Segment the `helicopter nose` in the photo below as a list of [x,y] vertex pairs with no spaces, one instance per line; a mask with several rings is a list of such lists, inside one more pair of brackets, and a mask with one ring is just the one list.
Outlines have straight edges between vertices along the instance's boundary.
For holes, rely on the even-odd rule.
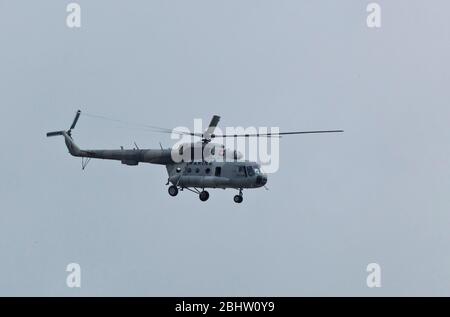
[[262,184],[263,186],[267,183],[268,179],[267,175],[265,173],[262,178]]
[[260,186],[264,186],[267,182],[267,176],[268,175],[265,174],[257,176],[256,180],[256,184]]

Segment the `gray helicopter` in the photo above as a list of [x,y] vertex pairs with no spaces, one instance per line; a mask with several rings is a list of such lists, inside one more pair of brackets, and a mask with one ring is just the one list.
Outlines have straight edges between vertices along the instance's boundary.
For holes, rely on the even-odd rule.
[[84,169],[91,158],[100,159],[117,160],[126,165],[135,166],[141,163],[147,163],[165,165],[168,173],[168,192],[170,196],[177,196],[179,192],[185,189],[198,194],[201,201],[208,201],[209,193],[204,188],[230,188],[238,190],[238,194],[234,196],[234,202],[239,203],[243,202],[243,189],[258,188],[265,186],[268,179],[267,175],[261,171],[261,166],[257,162],[243,161],[241,153],[235,150],[226,149],[222,144],[209,143],[215,138],[260,137],[279,137],[286,135],[322,133],[333,133],[344,132],[342,130],[299,131],[293,132],[242,134],[225,134],[215,135],[214,131],[220,120],[220,116],[214,115],[205,132],[201,133],[178,132],[173,130],[160,128],[157,132],[172,133],[202,138],[200,142],[188,143],[183,144],[176,148],[166,149],[141,149],[137,147],[133,149],[101,150],[83,150],[76,145],[72,137],[72,131],[75,127],[82,113],[78,110],[71,126],[67,131],[57,131],[47,133],[47,137],[58,136],[63,136],[70,155],[82,158],[82,168]]

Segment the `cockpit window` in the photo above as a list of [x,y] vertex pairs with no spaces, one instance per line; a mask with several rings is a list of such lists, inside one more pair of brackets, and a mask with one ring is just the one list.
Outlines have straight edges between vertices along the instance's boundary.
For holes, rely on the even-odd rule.
[[250,177],[255,175],[255,172],[252,166],[247,166],[247,173],[249,177],[250,175]]
[[260,168],[258,167],[254,167],[254,170],[256,175],[260,175],[261,173]]

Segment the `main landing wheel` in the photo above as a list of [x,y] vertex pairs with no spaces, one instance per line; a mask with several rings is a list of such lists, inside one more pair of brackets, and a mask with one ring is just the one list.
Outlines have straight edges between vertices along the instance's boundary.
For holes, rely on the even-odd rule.
[[173,185],[169,187],[168,190],[169,195],[173,197],[177,195],[178,193],[178,188],[175,186]]
[[200,191],[199,197],[201,201],[205,201],[208,200],[209,196],[209,193],[206,191],[202,191],[201,193]]
[[234,202],[237,203],[242,203],[243,199],[243,196],[241,195],[235,195],[234,198]]

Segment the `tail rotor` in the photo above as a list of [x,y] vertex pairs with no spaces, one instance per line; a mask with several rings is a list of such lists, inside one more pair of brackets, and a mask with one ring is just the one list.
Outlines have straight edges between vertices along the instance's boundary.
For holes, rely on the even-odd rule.
[[48,138],[49,137],[58,136],[63,134],[65,132],[71,137],[72,130],[74,129],[78,121],[81,114],[81,110],[78,110],[76,113],[75,117],[70,127],[67,131],[60,131],[49,132],[46,134]]

